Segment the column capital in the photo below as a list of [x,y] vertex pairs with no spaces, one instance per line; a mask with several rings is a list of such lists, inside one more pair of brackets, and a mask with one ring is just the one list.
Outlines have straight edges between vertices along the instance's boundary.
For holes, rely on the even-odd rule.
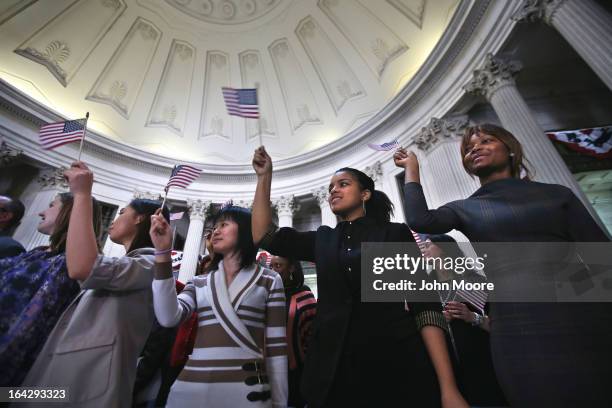
[[382,165],[380,161],[376,161],[375,163],[370,166],[366,167],[363,172],[368,176],[376,183],[382,180],[383,173],[382,166]]
[[279,216],[282,215],[293,215],[294,212],[299,210],[299,205],[296,201],[294,195],[290,195],[288,196],[281,196],[273,201],[273,204],[276,208]]
[[522,69],[522,64],[517,61],[506,62],[496,57],[490,53],[485,56],[485,62],[482,68],[474,70],[473,79],[467,84],[463,88],[466,92],[483,95],[488,99],[499,89],[504,86],[510,85],[514,85],[514,75]]
[[133,193],[133,198],[136,199],[144,199],[156,201],[160,201],[164,198],[158,193],[153,193],[146,191],[141,191],[135,190]]
[[558,9],[566,0],[523,0],[523,1],[519,9],[512,15],[511,20],[519,22],[534,22],[540,20],[542,20],[548,24],[551,24],[552,18],[554,14]]
[[67,191],[69,188],[68,184],[64,176],[64,172],[67,168],[61,167],[55,168],[47,169],[43,170],[39,176],[38,175],[37,181],[41,186],[42,189],[46,189],[51,190],[53,189],[61,191]]
[[445,118],[431,118],[429,123],[420,130],[414,138],[414,142],[419,150],[421,150],[427,153],[434,149],[440,142],[462,136],[469,123],[467,116],[457,116],[459,117]]
[[187,199],[187,205],[189,209],[189,214],[190,220],[204,220],[209,208],[212,204],[212,202],[208,200],[204,200],[196,199],[198,200]]
[[245,200],[239,200],[233,201],[233,205],[244,208],[251,209],[252,209],[253,204],[253,200],[249,200],[243,199]]
[[312,195],[314,196],[318,203],[319,207],[324,208],[328,203],[329,196],[329,192],[328,187],[324,186],[312,191]]
[[0,144],[0,168],[5,167],[9,165],[18,159],[23,153],[23,151],[10,147],[6,142],[2,141]]

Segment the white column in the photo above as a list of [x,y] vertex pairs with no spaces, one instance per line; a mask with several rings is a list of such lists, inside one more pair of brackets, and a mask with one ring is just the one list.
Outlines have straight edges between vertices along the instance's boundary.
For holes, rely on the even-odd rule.
[[328,201],[329,197],[329,192],[327,187],[324,186],[312,192],[317,201],[321,211],[321,221],[322,225],[326,225],[334,229],[337,224],[337,217],[332,211]]
[[588,201],[579,187],[575,179],[553,145],[535,119],[525,101],[518,91],[513,78],[514,74],[521,69],[521,65],[514,61],[506,63],[488,53],[483,68],[474,71],[474,77],[470,83],[464,87],[469,92],[484,95],[491,104],[498,116],[503,126],[512,133],[520,141],[525,155],[535,173],[535,179],[543,182],[560,184],[568,187],[586,203]]
[[611,90],[612,86],[612,15],[593,0],[525,0],[519,10],[511,18],[516,21],[531,21],[542,20],[556,29]]
[[187,200],[187,204],[189,208],[190,222],[183,251],[183,256],[180,267],[178,279],[184,283],[192,279],[195,274],[196,269],[198,265],[198,261],[202,239],[205,217],[207,211],[211,204],[211,201],[193,200]]
[[48,245],[50,236],[42,234],[37,231],[37,227],[40,222],[39,213],[48,207],[58,194],[67,191],[68,187],[63,175],[64,169],[62,168],[44,170],[34,183],[36,183],[34,187],[39,191],[33,193],[33,198],[30,200],[24,200],[26,205],[26,211],[20,224],[12,237],[19,242],[28,250],[43,245]]
[[469,176],[462,166],[460,150],[461,138],[468,124],[467,116],[463,116],[445,119],[432,118],[429,123],[419,131],[413,140],[419,152],[422,183],[424,189],[432,200],[428,203],[431,208],[436,208],[450,201],[466,198],[480,187],[478,180]]
[[292,195],[288,196],[282,196],[273,202],[276,207],[279,221],[279,228],[286,227],[293,227],[293,215],[295,211],[299,210],[299,207],[295,200],[295,196]]
[[383,186],[383,174],[382,165],[380,161],[376,161],[373,165],[367,167],[362,171],[373,180],[375,184],[375,189],[380,191],[384,191]]

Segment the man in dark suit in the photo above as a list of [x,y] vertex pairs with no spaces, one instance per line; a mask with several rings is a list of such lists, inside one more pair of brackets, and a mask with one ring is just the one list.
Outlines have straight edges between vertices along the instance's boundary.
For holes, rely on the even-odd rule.
[[25,251],[22,245],[11,237],[12,234],[20,222],[24,214],[25,210],[23,203],[20,200],[11,198],[6,196],[0,196],[0,259],[3,258],[15,256]]

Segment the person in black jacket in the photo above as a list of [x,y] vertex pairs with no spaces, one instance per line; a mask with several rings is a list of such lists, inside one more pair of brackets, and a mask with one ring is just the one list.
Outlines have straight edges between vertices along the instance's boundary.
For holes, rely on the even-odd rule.
[[133,395],[134,407],[158,407],[165,406],[170,387],[176,376],[171,376],[172,370],[169,364],[171,350],[176,336],[177,328],[165,328],[155,319],[152,329],[139,358],[134,386]]
[[24,247],[17,241],[11,237],[23,217],[25,210],[23,203],[20,200],[5,196],[0,196],[0,259],[7,257],[15,256],[25,252]]
[[[373,180],[359,170],[343,167],[333,175],[329,187],[329,203],[332,210],[342,221],[333,229],[322,225],[317,231],[299,232],[289,227],[275,231],[271,221],[270,194],[273,162],[262,146],[255,152],[253,163],[258,179],[253,208],[253,240],[270,252],[284,257],[315,262],[317,270],[318,307],[303,373],[302,390],[309,407],[390,407],[410,405],[421,408],[438,406],[467,408],[467,404],[459,392],[455,382],[444,336],[445,321],[439,305],[412,305],[409,314],[401,303],[361,303],[361,242],[415,242],[407,225],[389,222],[393,206],[385,194],[375,189]],[[410,249],[412,256],[421,256],[415,243]]]
[[[515,136],[497,125],[484,124],[467,128],[461,143],[460,153],[466,172],[479,178],[481,187],[468,198],[448,203],[435,210],[428,209],[420,180],[418,160],[414,153],[399,148],[394,156],[395,164],[405,169],[405,210],[410,228],[420,233],[439,234],[455,229],[462,231],[478,251],[479,243],[496,242],[501,260],[506,254],[513,256],[510,245],[500,243],[530,243],[609,242],[609,237],[597,224],[580,201],[569,188],[559,185],[534,182],[522,177],[522,172],[529,176],[521,145]],[[612,393],[604,392],[612,375],[612,313],[609,303],[556,303],[500,302],[491,304],[491,351],[498,380],[511,406],[523,408],[549,406],[559,407],[612,407]],[[488,268],[489,279],[507,282],[518,274],[526,279],[532,277],[521,268],[500,268],[494,273]],[[534,278],[549,271],[531,269]]]

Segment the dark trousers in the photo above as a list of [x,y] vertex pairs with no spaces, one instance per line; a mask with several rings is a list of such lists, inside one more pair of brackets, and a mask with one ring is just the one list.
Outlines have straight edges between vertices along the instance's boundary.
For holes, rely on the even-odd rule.
[[610,303],[522,303],[518,304],[498,303],[491,306],[491,350],[497,377],[511,406],[523,408],[540,407],[571,408],[579,407],[600,408],[612,408],[612,394],[609,390],[612,373],[612,312]]
[[419,334],[394,344],[386,344],[374,349],[343,352],[336,373],[334,382],[323,407],[328,408],[380,408],[393,407],[436,408],[440,407],[440,399],[439,388],[436,376]]

